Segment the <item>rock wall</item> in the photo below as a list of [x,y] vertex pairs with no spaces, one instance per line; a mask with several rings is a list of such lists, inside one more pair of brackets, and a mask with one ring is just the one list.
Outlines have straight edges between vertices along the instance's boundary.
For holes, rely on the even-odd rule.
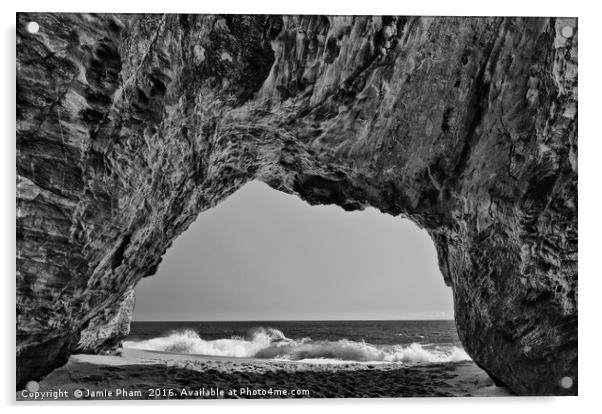
[[79,341],[75,348],[72,349],[72,353],[121,355],[122,347],[122,340],[129,335],[130,329],[130,323],[132,319],[135,305],[135,292],[132,288],[124,297],[117,300],[115,305],[105,308],[89,321],[88,326],[81,332]]
[[[203,210],[210,208],[253,178],[314,204],[334,203],[349,211],[372,205],[385,213],[406,216],[428,230],[437,247],[442,274],[454,293],[456,325],[466,352],[494,378],[520,394],[577,394],[577,19],[535,18],[449,18],[393,17],[19,14],[17,21],[17,387],[63,364],[89,323],[109,308],[115,309],[140,278],[154,274],[164,252]],[[24,29],[27,22],[38,21],[41,31],[32,35]]]

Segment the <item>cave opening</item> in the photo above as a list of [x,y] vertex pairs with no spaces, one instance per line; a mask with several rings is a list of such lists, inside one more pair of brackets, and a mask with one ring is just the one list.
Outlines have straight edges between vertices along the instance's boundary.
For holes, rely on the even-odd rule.
[[409,220],[384,214],[375,209],[348,212],[335,205],[312,206],[294,196],[277,191],[259,181],[251,181],[214,208],[202,213],[168,250],[155,276],[141,280],[136,289],[136,306],[130,333],[123,348],[229,357],[283,358],[287,359],[404,362],[443,362],[468,359],[461,347],[453,320],[453,302],[451,289],[446,286],[438,268],[436,250],[428,234]]
[[438,267],[436,250],[428,234],[408,219],[383,214],[372,208],[361,211],[348,212],[335,205],[311,206],[298,198],[275,190],[260,181],[252,181],[212,209],[201,213],[197,219],[173,244],[166,253],[156,275],[141,280],[136,289],[135,321],[162,320],[320,320],[453,319],[453,303],[451,289],[445,285]]

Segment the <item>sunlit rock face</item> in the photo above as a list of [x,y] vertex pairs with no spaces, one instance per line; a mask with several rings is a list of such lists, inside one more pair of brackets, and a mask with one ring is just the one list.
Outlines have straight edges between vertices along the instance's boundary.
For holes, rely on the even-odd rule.
[[122,339],[126,337],[130,331],[130,323],[132,319],[135,305],[135,292],[132,288],[120,299],[113,305],[102,310],[93,318],[89,321],[88,325],[80,334],[80,339],[76,347],[71,350],[74,353],[121,355],[122,349]]
[[[140,278],[154,274],[164,252],[197,216],[254,178],[314,204],[337,204],[348,211],[373,206],[388,214],[407,216],[428,231],[436,244],[442,276],[454,292],[456,327],[466,350],[492,377],[520,394],[577,394],[577,28],[575,19],[533,18],[468,18],[273,16],[19,14],[17,25],[17,385],[39,378],[65,362],[86,328],[87,336],[108,308],[116,311]],[[27,21],[38,21],[41,31],[32,35],[25,30]],[[566,376],[574,380],[571,388],[560,386]]]

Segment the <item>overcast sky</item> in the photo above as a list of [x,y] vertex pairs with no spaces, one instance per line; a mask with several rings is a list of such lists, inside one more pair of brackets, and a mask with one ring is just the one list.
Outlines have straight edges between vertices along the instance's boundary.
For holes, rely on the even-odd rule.
[[435,248],[427,233],[408,220],[382,214],[374,209],[351,213],[334,206],[310,206],[296,197],[278,192],[259,182],[251,182],[213,209],[200,214],[198,218],[173,244],[166,254],[155,276],[143,279],[138,285],[134,320],[236,320],[341,319],[449,319],[454,317],[451,290],[445,285],[438,269]]

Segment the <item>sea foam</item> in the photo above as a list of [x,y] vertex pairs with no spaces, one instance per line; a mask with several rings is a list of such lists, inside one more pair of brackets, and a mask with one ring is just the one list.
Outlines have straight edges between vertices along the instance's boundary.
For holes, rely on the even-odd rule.
[[426,363],[440,363],[469,360],[470,358],[463,349],[455,346],[428,346],[424,344],[414,343],[403,345],[376,345],[344,339],[335,341],[304,339],[294,340],[286,337],[280,330],[271,328],[255,328],[249,332],[246,338],[236,337],[212,340],[204,340],[193,330],[176,331],[166,336],[142,341],[124,341],[124,347],[129,348],[185,354],[228,357],[243,357],[297,361],[313,363],[350,362],[400,362],[409,364]]

